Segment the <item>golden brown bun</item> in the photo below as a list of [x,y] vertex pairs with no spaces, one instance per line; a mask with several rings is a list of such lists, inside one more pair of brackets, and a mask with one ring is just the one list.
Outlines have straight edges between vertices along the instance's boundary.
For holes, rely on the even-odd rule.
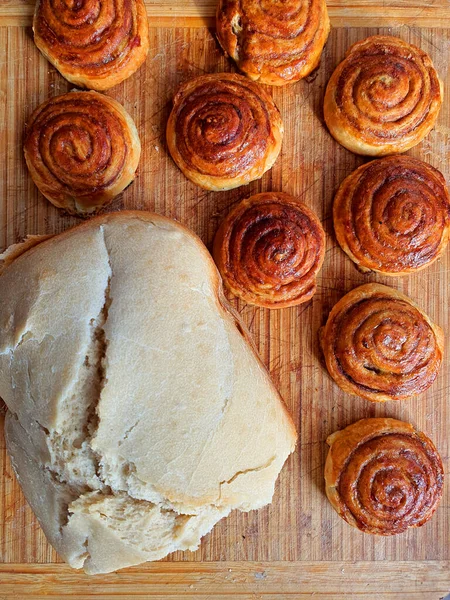
[[33,180],[41,192],[56,206],[74,214],[92,213],[109,202],[120,193],[133,181],[139,161],[141,148],[137,130],[131,117],[117,101],[96,92],[72,92],[49,99],[38,107],[31,116],[26,131],[24,146],[25,158]]
[[406,296],[387,286],[373,283],[358,287],[347,294],[334,306],[321,333],[321,343],[329,373],[335,381],[345,392],[376,402],[404,399],[425,391],[435,380],[442,362],[444,346],[444,337],[442,329],[434,324],[421,309]]
[[224,51],[234,59],[241,70],[251,79],[267,84],[280,86],[297,81],[305,77],[318,66],[323,48],[327,40],[330,29],[328,14],[325,0],[290,0],[280,3],[269,3],[262,0],[219,0],[216,17],[217,37]]
[[284,129],[279,112],[272,99],[262,87],[237,74],[222,73],[202,76],[183,84],[174,97],[173,107],[167,126],[167,143],[173,159],[186,177],[203,188],[215,191],[225,190],[241,186],[261,177],[275,162],[280,151]]
[[343,181],[335,198],[333,210],[335,234],[341,247],[363,272],[376,271],[389,275],[403,275],[426,267],[438,258],[447,246],[450,223],[450,198],[443,175],[429,164],[407,156],[393,156],[373,161],[360,167]]
[[325,251],[325,235],[321,224],[316,215],[305,205],[290,195],[280,192],[269,192],[255,195],[239,203],[230,213],[222,223],[215,237],[213,253],[217,265],[225,283],[233,293],[249,303],[269,308],[282,308],[296,305],[310,300],[316,291],[316,277],[323,263]]
[[348,51],[344,60],[338,65],[327,86],[324,104],[324,117],[331,134],[341,144],[356,154],[379,156],[404,152],[416,145],[428,134],[435,124],[443,99],[442,85],[428,55],[420,49],[398,38],[389,36],[372,36],[353,45]]
[[371,418],[361,420],[329,436],[327,442],[330,448],[325,467],[326,494],[336,512],[351,525],[367,533],[386,536],[400,533],[411,527],[420,527],[430,519],[437,507],[442,496],[444,475],[442,461],[434,445],[428,437],[408,423],[388,418]]
[[33,24],[34,40],[38,48],[66,79],[78,86],[101,91],[108,89],[129,77],[141,66],[145,59],[149,49],[148,22],[143,0],[85,0],[81,3],[46,0],[37,0]]

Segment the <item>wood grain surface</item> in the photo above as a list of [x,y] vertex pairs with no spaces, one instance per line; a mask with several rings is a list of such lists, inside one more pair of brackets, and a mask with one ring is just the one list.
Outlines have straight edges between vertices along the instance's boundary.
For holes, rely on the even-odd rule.
[[[91,579],[60,564],[25,501],[9,465],[2,433],[0,444],[0,598],[76,597],[115,598],[124,597],[298,598],[313,594],[325,598],[343,598],[345,594],[366,597],[394,598],[403,593],[412,598],[438,599],[450,592],[450,485],[446,485],[443,500],[434,518],[424,527],[390,538],[368,536],[348,526],[334,512],[324,495],[323,467],[327,451],[326,436],[360,418],[386,415],[409,421],[427,433],[437,445],[449,473],[450,389],[450,350],[435,384],[423,395],[409,401],[377,405],[345,395],[330,379],[322,363],[316,335],[334,303],[353,287],[370,280],[385,283],[411,296],[447,332],[450,326],[450,250],[435,264],[415,275],[396,279],[360,274],[337,246],[331,224],[332,197],[343,178],[365,161],[336,144],[323,124],[322,103],[326,82],[351,43],[375,33],[390,33],[420,46],[431,55],[447,89],[450,89],[448,62],[450,46],[450,5],[447,0],[402,2],[333,1],[328,4],[339,25],[349,12],[371,27],[334,27],[319,70],[304,82],[271,91],[284,119],[286,133],[282,152],[273,169],[248,187],[221,193],[206,192],[188,181],[169,159],[163,134],[174,92],[182,81],[200,74],[233,70],[233,66],[221,53],[211,29],[188,25],[181,15],[202,19],[213,15],[213,0],[163,0],[147,4],[149,13],[162,18],[175,10],[184,27],[152,27],[149,59],[136,75],[107,93],[125,105],[137,124],[143,147],[138,179],[108,210],[127,208],[153,210],[181,221],[195,231],[210,248],[218,224],[236,202],[252,193],[279,189],[298,196],[317,212],[327,232],[327,252],[314,300],[306,305],[272,312],[231,299],[251,331],[263,359],[293,415],[299,431],[299,447],[281,473],[272,505],[247,514],[236,512],[218,524],[196,553],[174,553],[165,561]],[[28,175],[22,153],[22,135],[27,118],[40,102],[72,88],[38,52],[23,21],[31,16],[31,2],[0,1],[0,146],[3,150],[0,166],[0,250],[30,234],[58,233],[79,221],[58,211],[39,194]],[[450,177],[450,101],[446,101],[435,128],[427,139],[408,154],[426,160]],[[378,28],[391,13],[393,23],[407,15],[401,27]],[[412,27],[410,18],[424,27]]]
[[291,600],[315,597],[330,600],[342,600],[346,595],[350,598],[379,598],[383,600],[398,598],[400,593],[414,600],[430,600],[444,597],[448,589],[448,564],[444,561],[384,563],[374,577],[374,565],[370,562],[337,562],[324,561],[298,563],[276,562],[205,562],[196,564],[179,562],[175,563],[149,563],[105,576],[88,576],[78,573],[65,565],[0,565],[0,576],[2,583],[0,598],[12,597],[29,600],[41,597],[44,589],[48,598],[104,599],[111,598],[162,598],[166,600],[177,598],[226,600],[235,599],[269,600],[282,597]]
[[[450,18],[450,0],[328,0],[327,3],[331,19],[333,25],[341,27],[358,26],[399,26],[404,25],[428,27],[448,27]],[[194,27],[213,26],[216,6],[216,0],[144,0],[149,18],[150,27],[171,26]],[[34,0],[0,0],[0,25],[30,25],[34,7]]]

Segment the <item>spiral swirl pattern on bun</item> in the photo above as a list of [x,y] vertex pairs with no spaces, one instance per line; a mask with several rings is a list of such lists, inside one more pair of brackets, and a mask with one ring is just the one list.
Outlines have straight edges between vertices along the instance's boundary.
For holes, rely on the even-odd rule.
[[342,248],[362,271],[377,271],[391,275],[400,275],[422,269],[438,258],[444,250],[448,242],[450,222],[450,198],[443,175],[429,164],[407,156],[393,156],[370,162],[360,167],[344,180],[334,200],[334,225],[337,239]]
[[222,47],[236,62],[238,66],[250,79],[272,85],[282,85],[300,80],[316,68],[320,61],[321,54],[329,33],[330,27],[326,4],[325,0],[289,0],[281,2],[272,2],[265,0],[219,0],[217,11],[217,36]]
[[149,48],[148,25],[146,12],[143,0],[84,0],[80,2],[68,2],[64,0],[37,0],[33,26],[35,43],[44,55],[60,72],[68,80],[78,86],[96,90],[105,90],[121,82],[135,72],[145,60]]
[[94,92],[72,92],[48,100],[37,108],[30,118],[26,132],[24,146],[25,159],[31,175],[38,188],[55,206],[66,209],[70,213],[92,213],[110,201],[121,192],[133,181],[140,157],[140,142],[134,122],[122,106],[110,97]]
[[351,291],[334,306],[321,333],[321,342],[328,371],[337,384],[346,392],[377,402],[403,399],[425,391],[434,381],[442,364],[444,342],[443,333],[409,298],[387,286],[376,284],[366,284]]
[[310,209],[293,197],[281,192],[274,193],[270,192],[255,195],[239,203],[224,220],[215,236],[213,254],[217,265],[225,283],[233,293],[249,303],[269,308],[281,308],[296,305],[310,300],[316,290],[316,278],[323,262],[325,250],[325,235],[320,222],[316,216]]
[[324,105],[324,117],[330,132],[341,145],[358,154],[379,156],[404,152],[419,143],[433,128],[442,103],[442,85],[428,55],[420,49],[397,38],[388,36],[373,36],[354,44],[348,51],[344,60],[338,65],[327,86]]
[[279,112],[272,99],[263,88],[239,75],[222,73],[202,76],[183,84],[175,96],[167,127],[167,139],[169,150],[176,164],[190,180],[206,189],[217,191],[238,187],[261,177],[263,173],[272,167],[280,151],[283,134],[283,126]]
[[341,517],[351,525],[367,533],[386,536],[400,533],[411,527],[420,527],[429,520],[438,506],[443,490],[444,471],[441,459],[431,440],[408,423],[388,418],[372,418],[359,421],[331,435],[327,441],[330,446],[325,468],[326,492],[333,507]]

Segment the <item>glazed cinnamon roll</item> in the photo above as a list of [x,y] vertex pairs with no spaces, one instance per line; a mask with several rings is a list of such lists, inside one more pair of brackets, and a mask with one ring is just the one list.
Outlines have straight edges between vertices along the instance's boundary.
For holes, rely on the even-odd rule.
[[401,275],[422,269],[437,259],[447,246],[450,223],[450,198],[443,175],[429,164],[407,156],[393,156],[373,161],[360,167],[344,180],[335,198],[333,210],[335,233],[340,246],[362,271],[376,271],[389,275]]
[[320,335],[327,368],[332,378],[345,392],[376,402],[404,399],[425,391],[434,381],[442,363],[444,344],[443,330],[436,325],[406,296],[389,287],[378,284],[366,284],[355,289],[346,295],[334,306]]
[[239,203],[224,220],[217,233],[214,242],[213,255],[225,283],[230,290],[248,303],[269,308],[282,308],[296,305],[310,300],[316,291],[316,278],[324,260],[325,246],[325,234],[320,222],[314,213],[306,206],[290,195],[279,192],[269,192],[255,195]]
[[44,196],[56,206],[74,214],[85,214],[94,212],[117,196],[133,181],[140,157],[140,142],[134,122],[122,106],[110,97],[94,92],[71,92],[64,95],[52,98],[40,105],[31,116],[26,129],[24,148],[25,159],[33,180]]
[[372,418],[361,420],[329,436],[327,442],[330,448],[325,467],[326,494],[336,512],[348,523],[366,533],[389,536],[400,533],[411,527],[420,527],[428,521],[435,511],[442,496],[444,473],[442,461],[433,443],[424,433],[418,432],[411,424],[388,418]]
[[174,162],[191,181],[206,189],[217,191],[238,187],[259,178],[272,167],[280,152],[283,133],[283,126],[279,112],[272,99],[263,88],[239,75],[222,73],[202,76],[183,84],[175,96],[167,127],[167,143]]
[[80,2],[68,2],[64,0],[37,0],[33,25],[34,39],[37,46],[44,55],[66,79],[78,86],[96,90],[105,90],[123,81],[135,72],[145,60],[149,48],[148,25],[146,12],[143,0],[84,0]]
[[442,103],[442,85],[428,55],[420,49],[397,38],[389,36],[373,36],[354,44],[348,51],[344,60],[338,65],[327,86],[324,104],[324,117],[330,132],[337,141],[348,149],[358,154],[379,156],[404,152],[419,143],[433,128]]
[[318,66],[323,48],[329,35],[330,25],[325,0],[288,0],[280,3],[261,0],[219,0],[216,14],[217,36],[224,51],[235,60],[238,66],[250,79],[271,85],[282,85],[300,80],[306,76]]

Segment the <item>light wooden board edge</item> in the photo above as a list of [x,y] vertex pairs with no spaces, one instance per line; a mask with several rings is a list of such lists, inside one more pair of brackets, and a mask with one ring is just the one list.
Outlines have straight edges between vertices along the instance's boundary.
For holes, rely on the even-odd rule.
[[0,564],[0,599],[38,597],[45,589],[45,597],[108,598],[146,596],[155,596],[163,598],[187,597],[242,598],[270,598],[280,594],[289,598],[320,594],[321,598],[343,598],[343,594],[371,597],[394,597],[399,594],[414,597],[433,599],[444,598],[450,590],[450,561],[392,562],[348,562],[338,563],[324,561],[320,562],[207,562],[149,563],[106,575],[88,576],[61,564]]
[[[394,7],[385,8],[380,2],[380,6],[363,6],[347,7],[341,6],[329,7],[331,22],[333,27],[356,27],[360,26],[385,27],[412,26],[442,28],[448,27],[450,22],[450,2],[448,8],[430,6],[422,8]],[[175,4],[169,8],[163,5],[146,5],[150,27],[214,27],[214,6],[197,6],[193,3],[188,6]],[[33,5],[11,5],[2,7],[0,3],[0,26],[31,26],[33,10]]]

